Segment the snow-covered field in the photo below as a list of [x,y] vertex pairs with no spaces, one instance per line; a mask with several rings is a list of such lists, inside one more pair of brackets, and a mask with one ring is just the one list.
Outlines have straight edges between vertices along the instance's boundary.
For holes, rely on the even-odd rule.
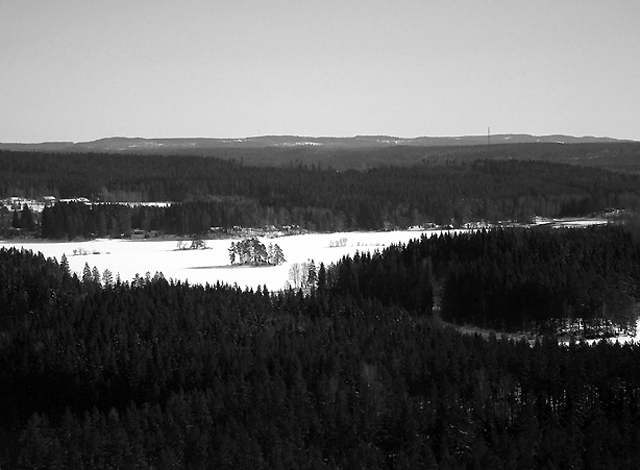
[[[55,257],[59,262],[63,254],[67,256],[71,270],[81,276],[85,263],[103,273],[108,268],[115,276],[119,273],[123,281],[131,281],[137,273],[144,277],[148,271],[152,276],[157,272],[162,272],[165,277],[188,282],[192,284],[213,284],[217,281],[252,288],[265,285],[271,290],[283,289],[287,281],[289,269],[292,263],[302,263],[312,258],[318,267],[321,261],[326,265],[337,261],[344,255],[352,255],[358,252],[382,250],[391,244],[408,241],[424,234],[431,236],[444,231],[423,231],[355,232],[298,235],[271,239],[261,238],[266,247],[271,243],[276,243],[282,248],[287,262],[279,266],[267,267],[239,267],[230,265],[228,248],[233,240],[207,240],[207,250],[177,250],[177,241],[128,240],[99,240],[83,242],[23,242],[10,241],[0,242],[0,247],[16,247],[41,252],[47,257]],[[341,239],[346,239],[345,247],[334,247]],[[74,250],[90,253],[85,255],[74,255]]]

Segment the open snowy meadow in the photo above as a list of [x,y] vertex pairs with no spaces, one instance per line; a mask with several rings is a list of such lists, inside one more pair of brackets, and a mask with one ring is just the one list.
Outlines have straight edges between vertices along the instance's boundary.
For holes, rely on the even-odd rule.
[[177,250],[178,241],[128,240],[98,240],[82,242],[24,242],[8,241],[0,242],[0,247],[14,247],[41,252],[47,257],[55,257],[59,262],[63,254],[67,256],[71,270],[81,276],[86,262],[91,268],[96,267],[102,273],[108,268],[115,278],[118,273],[123,281],[130,281],[137,275],[144,277],[148,271],[152,276],[157,272],[162,272],[167,279],[186,281],[192,284],[213,284],[218,281],[242,287],[256,288],[265,284],[270,291],[284,288],[288,279],[290,266],[294,263],[302,263],[312,259],[318,267],[322,261],[325,265],[338,261],[341,257],[359,252],[381,250],[392,244],[405,243],[424,234],[430,236],[441,234],[441,230],[423,231],[355,232],[298,235],[274,238],[259,238],[266,247],[271,243],[278,244],[283,250],[286,262],[278,266],[257,267],[241,266],[231,266],[229,256],[230,243],[239,239],[206,240],[206,250]]

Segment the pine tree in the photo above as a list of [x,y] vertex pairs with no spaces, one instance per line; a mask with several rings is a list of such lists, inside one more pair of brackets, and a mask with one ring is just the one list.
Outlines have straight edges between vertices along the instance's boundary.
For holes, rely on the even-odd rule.
[[13,213],[12,222],[11,226],[14,228],[21,228],[21,222],[20,217],[17,211],[17,210],[14,209]]
[[324,290],[327,286],[327,280],[326,269],[324,265],[325,264],[321,262],[318,274],[317,285],[317,286],[319,290]]
[[111,271],[107,268],[108,269],[105,269],[102,275],[102,281],[104,286],[107,287],[112,285],[113,283],[113,276]]
[[101,276],[99,271],[97,267],[94,266],[92,270],[92,275],[93,281],[99,284],[101,284]]
[[287,261],[286,260],[284,256],[284,254],[281,248],[278,244],[275,244],[273,250],[273,258],[274,262],[273,263],[274,265],[278,265],[282,264]]
[[313,260],[309,260],[308,266],[308,270],[307,283],[309,288],[314,289],[315,289],[318,279],[317,272],[315,264]]
[[257,265],[263,265],[268,264],[268,253],[266,248],[264,244],[260,242],[257,238],[253,238],[252,241],[254,258],[252,264]]
[[236,263],[237,249],[235,242],[231,242],[231,245],[228,250],[229,250],[229,257],[231,265],[233,265]]
[[65,256],[67,255],[63,253],[61,259],[60,265],[63,270],[65,273],[70,275],[70,268],[68,260],[69,259]]
[[35,229],[35,225],[33,215],[27,204],[24,204],[21,212],[20,219],[20,225],[22,229],[31,231]]
[[87,262],[86,261],[83,270],[82,278],[82,282],[86,284],[91,283],[93,280],[93,275],[92,271]]

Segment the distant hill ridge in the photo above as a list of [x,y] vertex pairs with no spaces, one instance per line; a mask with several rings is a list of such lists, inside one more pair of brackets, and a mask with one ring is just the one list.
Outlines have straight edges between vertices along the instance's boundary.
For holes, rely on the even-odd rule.
[[440,137],[427,137],[405,138],[382,135],[368,135],[349,137],[319,137],[284,135],[271,135],[240,138],[160,138],[116,137],[105,138],[89,142],[50,142],[30,144],[10,143],[0,143],[0,149],[10,150],[118,152],[156,150],[183,149],[250,148],[289,147],[313,147],[338,149],[375,148],[402,146],[427,147],[448,146],[465,146],[493,144],[538,143],[560,143],[565,144],[630,142],[634,141],[606,137],[555,135],[538,136],[526,134],[495,134],[489,139],[487,135]]

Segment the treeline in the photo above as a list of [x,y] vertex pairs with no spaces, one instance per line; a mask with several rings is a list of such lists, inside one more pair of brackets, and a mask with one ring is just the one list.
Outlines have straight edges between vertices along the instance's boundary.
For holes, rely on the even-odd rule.
[[[386,168],[344,172],[299,166],[292,168],[266,168],[250,167],[214,158],[100,155],[49,155],[51,162],[45,173],[36,175],[25,166],[33,158],[30,168],[47,163],[43,154],[21,154],[21,166],[0,152],[0,162],[7,159],[15,165],[0,175],[0,193],[8,195],[17,187],[24,194],[88,195],[105,203],[91,206],[59,203],[44,210],[39,228],[43,237],[52,239],[105,236],[118,237],[134,229],[153,230],[174,234],[207,233],[211,227],[297,226],[312,231],[372,230],[428,224],[456,225],[474,221],[528,220],[535,215],[551,217],[586,216],[610,208],[625,208],[633,211],[640,208],[640,177],[601,170],[537,161],[504,161],[484,160],[458,165],[425,165],[409,168]],[[126,206],[107,202],[127,198],[134,200],[174,200],[170,207]],[[0,217],[6,229],[21,223],[23,218],[17,212]],[[57,181],[56,176],[63,167],[67,172]],[[70,169],[78,163],[79,169]]]
[[189,235],[194,234],[204,235],[209,233],[212,228],[227,230],[237,227],[258,227],[273,226],[279,228],[296,226],[311,231],[340,231],[359,228],[358,224],[354,222],[348,224],[342,211],[336,214],[327,209],[307,207],[306,209],[294,208],[290,211],[286,209],[261,206],[257,201],[234,198],[222,198],[212,201],[198,201],[173,204],[167,207],[139,206],[131,206],[111,203],[89,205],[81,203],[58,203],[42,212],[40,229],[41,237],[49,239],[111,237],[116,238],[130,235],[133,229],[152,230],[167,234]]
[[[430,250],[431,264],[418,258],[428,241],[424,239],[402,248],[395,247],[380,255],[382,264],[361,277],[364,256],[321,272],[317,288],[305,297],[300,291],[241,290],[230,286],[194,286],[166,281],[162,276],[101,285],[89,274],[81,281],[63,264],[26,251],[0,249],[0,445],[1,468],[251,468],[388,469],[405,468],[634,468],[640,456],[640,368],[640,348],[636,345],[561,346],[552,340],[529,344],[460,335],[428,318],[429,294],[402,307],[390,294],[378,295],[373,274],[392,269],[424,272],[425,283],[448,255]],[[503,248],[509,246],[509,235],[487,232],[474,238],[454,237],[433,240],[438,248],[451,247],[450,258],[456,258],[469,243],[482,247],[504,239]],[[515,235],[528,254],[528,235]],[[544,236],[538,244],[544,252]]]

